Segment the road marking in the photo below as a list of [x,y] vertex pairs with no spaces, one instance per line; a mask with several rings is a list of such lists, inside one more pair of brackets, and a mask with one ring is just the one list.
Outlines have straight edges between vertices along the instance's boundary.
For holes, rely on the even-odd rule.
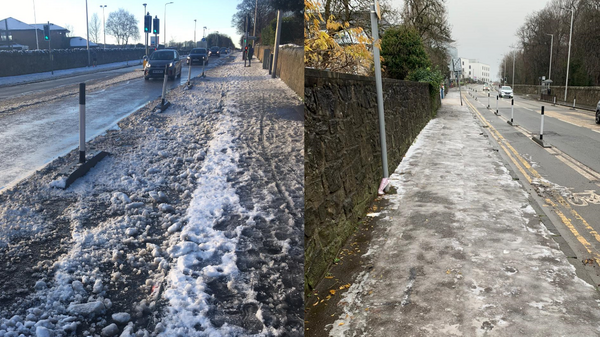
[[[532,179],[525,171],[527,169],[531,175],[539,180],[539,184],[545,187],[549,188],[551,195],[564,207],[578,220],[582,222],[583,226],[588,230],[589,234],[593,236],[596,241],[600,242],[600,235],[590,226],[588,222],[575,211],[564,198],[551,188],[550,184],[544,179],[541,176],[510,144],[479,112],[467,99],[467,104],[474,112],[481,121],[486,124],[492,136],[498,143],[503,150],[519,170],[531,185]],[[583,237],[579,233],[571,222],[556,206],[550,199],[546,198],[546,202],[551,205],[561,220],[567,227],[584,246],[588,252],[593,255],[596,261],[600,266],[600,255],[595,251],[590,243]],[[509,148],[513,155],[506,149]]]

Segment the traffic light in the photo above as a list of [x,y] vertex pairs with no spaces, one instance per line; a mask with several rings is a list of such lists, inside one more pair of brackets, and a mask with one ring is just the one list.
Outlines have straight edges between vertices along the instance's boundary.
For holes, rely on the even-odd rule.
[[44,32],[44,40],[49,41],[50,39],[50,32],[49,25],[45,25],[43,26]]
[[151,30],[152,23],[152,19],[151,15],[147,15],[145,16],[144,17],[144,31],[145,33],[149,33]]
[[159,20],[156,15],[155,18],[153,20],[153,34],[159,34],[159,25],[160,20]]

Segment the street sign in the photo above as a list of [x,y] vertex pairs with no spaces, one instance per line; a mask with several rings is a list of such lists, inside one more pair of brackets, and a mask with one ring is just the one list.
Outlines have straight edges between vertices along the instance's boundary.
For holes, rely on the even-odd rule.
[[206,38],[202,38],[201,41],[204,42],[206,41]]

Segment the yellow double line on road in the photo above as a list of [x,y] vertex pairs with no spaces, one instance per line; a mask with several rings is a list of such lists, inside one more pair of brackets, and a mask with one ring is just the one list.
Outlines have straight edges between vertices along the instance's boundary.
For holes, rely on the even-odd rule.
[[[589,233],[594,237],[596,241],[600,242],[600,236],[589,224],[585,219],[574,210],[562,196],[551,189],[552,186],[544,179],[540,175],[510,144],[479,112],[465,96],[464,100],[485,126],[489,129],[492,136],[510,159],[531,185],[533,179],[537,179],[536,183],[548,188],[552,191],[551,194],[561,206],[568,210],[571,215],[581,222]],[[577,230],[571,221],[563,212],[559,210],[557,205],[549,198],[545,198],[545,202],[552,207],[554,211],[559,217],[564,224],[587,251],[591,255],[598,265],[600,265],[600,255],[595,249]]]

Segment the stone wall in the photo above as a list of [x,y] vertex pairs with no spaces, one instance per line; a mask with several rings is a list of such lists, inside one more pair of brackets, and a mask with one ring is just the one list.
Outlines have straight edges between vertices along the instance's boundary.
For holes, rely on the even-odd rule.
[[[567,93],[567,103],[571,105],[575,97],[577,105],[579,105],[595,107],[600,99],[600,87],[581,87],[569,86]],[[538,95],[539,99],[539,86],[535,85],[521,85],[515,84],[514,90],[515,94],[523,94]],[[564,102],[564,86],[551,86],[551,94],[556,95],[557,101]]]
[[[305,73],[305,276],[305,291],[311,291],[323,276],[346,240],[364,217],[369,206],[374,200],[382,176],[381,155],[379,136],[376,91],[374,78],[320,71],[306,68]],[[435,114],[440,105],[439,94],[430,95],[429,84],[414,82],[383,79],[389,171],[393,172],[420,131]]]
[[[50,55],[48,50],[10,51],[0,51],[0,77],[7,76],[12,76],[66,69],[85,67],[88,65],[88,54],[86,49],[62,49],[52,51],[54,61],[50,62]],[[125,61],[140,60],[145,53],[145,48],[137,48],[135,49],[101,49],[93,50],[92,53],[96,53],[98,65],[109,63]]]
[[[291,45],[280,46],[278,58],[277,76],[301,97],[304,95],[304,51],[302,47]],[[263,50],[268,49],[273,51],[273,46],[266,46],[256,45],[254,54],[262,63],[263,57]]]

